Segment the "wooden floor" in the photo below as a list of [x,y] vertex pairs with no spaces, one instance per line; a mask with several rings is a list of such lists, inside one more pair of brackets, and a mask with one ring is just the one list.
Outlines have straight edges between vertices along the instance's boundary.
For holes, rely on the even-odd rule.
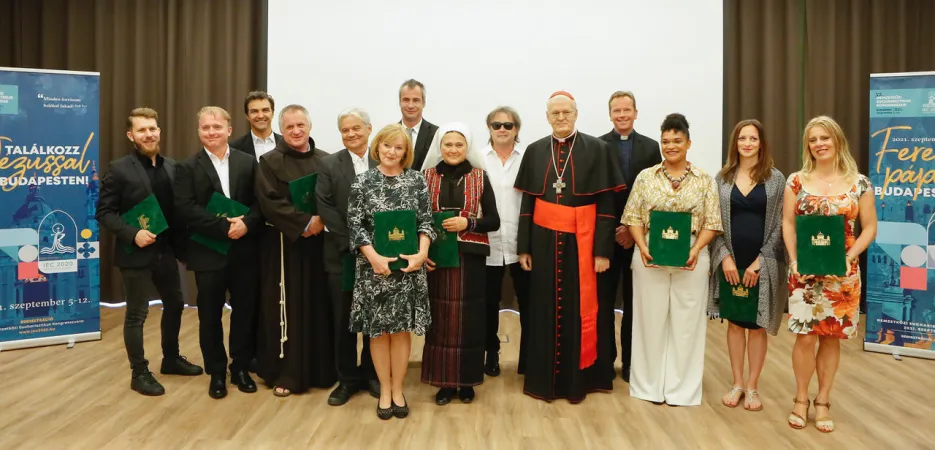
[[[612,394],[592,394],[579,406],[560,401],[551,404],[522,395],[522,378],[516,375],[518,316],[508,312],[501,313],[502,375],[478,387],[475,403],[467,406],[456,401],[442,408],[434,405],[434,388],[419,383],[418,363],[412,364],[407,380],[411,417],[382,422],[375,415],[376,400],[362,393],[342,407],[327,406],[328,389],[280,399],[263,386],[257,394],[244,394],[231,387],[229,397],[214,401],[207,396],[208,377],[157,376],[167,389],[167,395],[150,399],[131,391],[121,331],[124,309],[103,309],[102,313],[103,341],[79,344],[70,350],[60,346],[1,352],[0,362],[0,449],[70,448],[113,449],[146,448],[319,448],[510,449],[652,448],[656,449],[733,448],[918,449],[935,447],[931,413],[935,404],[934,361],[907,358],[900,362],[887,355],[862,352],[859,339],[846,342],[832,400],[837,431],[827,435],[818,432],[811,419],[807,429],[797,432],[786,425],[794,384],[790,358],[793,335],[784,331],[771,340],[760,389],[765,409],[758,413],[723,407],[719,400],[731,383],[723,323],[712,321],[708,325],[703,405],[696,407],[659,406],[629,398],[627,385],[618,377]],[[182,353],[200,365],[196,310],[187,309],[183,318]],[[146,324],[146,350],[152,365],[158,370],[160,306],[153,306]],[[414,340],[413,361],[420,360],[422,340]],[[812,398],[817,390],[813,379]]]

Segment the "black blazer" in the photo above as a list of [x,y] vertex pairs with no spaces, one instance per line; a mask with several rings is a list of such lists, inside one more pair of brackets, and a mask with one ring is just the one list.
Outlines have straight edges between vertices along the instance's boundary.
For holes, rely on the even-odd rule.
[[[617,192],[615,196],[615,214],[618,221],[622,218],[623,211],[637,175],[643,170],[662,162],[660,147],[657,141],[638,133],[634,130],[629,137],[633,142],[629,173],[624,171],[619,157],[613,158],[618,165],[627,185],[627,189]],[[614,129],[599,138],[609,143],[608,148],[616,154],[620,151],[618,145],[619,135]]]
[[436,133],[438,129],[438,127],[423,118],[417,136],[417,140],[414,144],[414,160],[411,169],[421,172],[423,163]]
[[[351,157],[347,148],[327,156],[322,159],[316,187],[316,194],[318,205],[318,211],[321,219],[328,230],[325,235],[324,254],[325,269],[328,273],[339,274],[343,271],[342,259],[349,250],[349,233],[347,227],[347,218],[348,200],[352,182],[356,179]],[[377,162],[365,154],[371,168],[376,167]]]
[[[254,191],[254,180],[259,166],[254,157],[232,147],[230,151],[229,168],[230,199],[249,207],[250,211],[243,219],[248,231],[244,236],[234,242],[227,256],[194,241],[186,243],[186,264],[188,269],[194,271],[220,270],[225,268],[228,261],[258,261],[258,237],[263,220]],[[214,192],[224,195],[218,174],[204,148],[199,148],[194,155],[177,165],[174,187],[176,214],[180,221],[185,224],[187,233],[198,233],[210,238],[226,239],[231,224],[224,218],[215,216],[206,212],[205,208]]]
[[[101,179],[98,202],[95,217],[101,226],[115,235],[117,243],[114,247],[114,264],[120,268],[141,268],[147,266],[158,253],[157,245],[152,245],[142,248],[136,246],[135,237],[141,228],[123,222],[121,216],[147,197],[154,193],[148,176],[135,150],[128,155],[111,162]],[[180,229],[171,212],[164,212],[170,222],[170,229],[164,232],[174,236],[170,239],[181,245],[181,237],[176,237]],[[169,157],[164,157],[163,166],[170,180],[173,184],[176,176],[177,163]],[[133,251],[128,253],[121,244],[131,245]]]
[[[234,140],[229,142],[229,146],[243,152],[252,155],[256,160],[256,152],[253,140],[252,132],[248,131],[246,134]],[[282,135],[274,132],[273,134],[275,143],[278,145],[283,139]]]

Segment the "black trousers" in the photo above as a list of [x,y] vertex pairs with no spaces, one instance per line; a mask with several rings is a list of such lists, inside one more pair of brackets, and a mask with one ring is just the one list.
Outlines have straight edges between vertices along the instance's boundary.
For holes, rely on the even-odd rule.
[[231,372],[248,370],[249,364],[256,354],[256,336],[259,289],[259,277],[257,264],[242,263],[232,258],[225,269],[213,271],[195,271],[199,325],[199,336],[206,374],[226,374],[228,358],[224,343],[224,333],[222,321],[223,310],[229,291],[231,310],[229,340],[231,362],[230,367]]
[[180,283],[179,266],[171,250],[159,253],[145,268],[122,268],[121,273],[127,305],[123,330],[126,351],[134,375],[148,370],[148,362],[145,358],[143,340],[143,326],[148,314],[149,304],[148,295],[150,285],[154,285],[163,302],[163,312],[161,320],[161,343],[164,360],[179,356],[179,335],[183,310],[184,306]]
[[485,347],[487,353],[495,353],[500,351],[500,343],[498,335],[500,303],[503,279],[508,269],[515,293],[519,306],[521,331],[520,340],[520,352],[518,366],[518,373],[523,374],[525,370],[526,347],[528,340],[524,338],[527,329],[530,273],[523,270],[518,262],[504,266],[486,266],[487,273],[486,300],[486,332]]
[[377,379],[370,352],[369,339],[363,339],[363,347],[360,354],[360,366],[358,362],[357,344],[358,340],[357,334],[349,331],[350,312],[353,292],[342,290],[342,274],[329,274],[329,287],[331,295],[335,337],[335,362],[339,383],[352,389],[363,388],[365,381]]
[[611,311],[604,311],[601,317],[610,322],[600,327],[612,336],[607,341],[613,348],[611,349],[612,361],[616,361],[618,352],[613,334],[615,315],[612,310],[615,304],[618,287],[622,287],[623,313],[620,330],[620,351],[622,367],[624,371],[630,370],[632,339],[633,298],[632,270],[630,266],[636,246],[626,250],[615,243],[615,252],[609,270],[597,278],[602,295],[606,295],[615,301],[608,302],[606,307]]

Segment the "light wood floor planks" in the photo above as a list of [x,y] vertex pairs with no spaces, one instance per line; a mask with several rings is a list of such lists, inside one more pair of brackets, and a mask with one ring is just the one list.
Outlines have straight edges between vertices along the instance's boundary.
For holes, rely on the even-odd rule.
[[[70,350],[60,346],[1,352],[0,362],[0,449],[72,448],[107,449],[152,448],[166,449],[303,448],[533,449],[634,448],[673,449],[713,448],[724,449],[775,448],[873,449],[880,448],[916,449],[935,448],[931,416],[935,402],[934,361],[907,358],[900,362],[887,355],[862,352],[860,339],[842,345],[842,362],[831,401],[838,430],[826,436],[817,431],[811,418],[807,430],[793,431],[786,424],[794,387],[790,359],[793,336],[785,331],[771,341],[760,389],[764,410],[758,413],[723,407],[719,400],[731,384],[725,334],[726,325],[714,320],[708,323],[703,405],[698,407],[664,407],[629,398],[627,386],[618,376],[613,394],[592,394],[580,406],[561,401],[550,404],[522,395],[522,379],[515,374],[519,318],[510,312],[501,313],[502,375],[479,386],[474,404],[434,405],[434,388],[420,383],[418,362],[411,364],[406,386],[412,414],[405,420],[379,421],[374,412],[376,401],[365,394],[355,395],[347,405],[333,408],[325,403],[330,389],[279,399],[263,386],[257,394],[244,394],[231,387],[228,398],[214,401],[207,396],[208,376],[190,378],[156,375],[167,388],[167,395],[149,399],[129,390],[129,372],[121,332],[124,309],[102,310],[103,341],[78,344]],[[182,353],[200,365],[196,310],[187,309],[183,318]],[[146,351],[156,373],[160,364],[159,335],[160,306],[153,306],[146,324]],[[420,361],[422,339],[414,339],[413,361]],[[818,390],[813,380],[812,398]]]

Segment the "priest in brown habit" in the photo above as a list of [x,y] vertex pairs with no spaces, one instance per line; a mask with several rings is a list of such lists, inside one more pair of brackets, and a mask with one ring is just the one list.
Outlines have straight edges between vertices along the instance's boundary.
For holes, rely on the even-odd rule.
[[611,152],[601,140],[576,130],[577,108],[572,94],[562,91],[553,94],[547,102],[547,117],[554,133],[527,146],[514,187],[523,192],[519,222],[517,250],[521,267],[531,273],[530,304],[528,308],[529,340],[536,343],[528,349],[524,393],[548,401],[563,398],[574,404],[583,401],[589,392],[612,390],[613,372],[611,350],[614,338],[613,328],[607,329],[606,314],[613,314],[613,309],[600,306],[614,299],[610,296],[598,296],[597,274],[607,270],[614,248],[615,217],[614,192],[625,188],[623,178]]
[[256,183],[257,198],[268,225],[265,229],[261,249],[262,278],[259,333],[264,336],[258,349],[258,375],[281,397],[304,392],[313,387],[325,388],[333,385],[337,379],[334,362],[333,325],[323,258],[323,224],[320,218],[298,210],[293,204],[289,187],[290,182],[318,171],[325,152],[316,148],[310,135],[311,123],[307,110],[300,105],[290,105],[281,110],[279,124],[284,137],[274,150],[261,156]]

